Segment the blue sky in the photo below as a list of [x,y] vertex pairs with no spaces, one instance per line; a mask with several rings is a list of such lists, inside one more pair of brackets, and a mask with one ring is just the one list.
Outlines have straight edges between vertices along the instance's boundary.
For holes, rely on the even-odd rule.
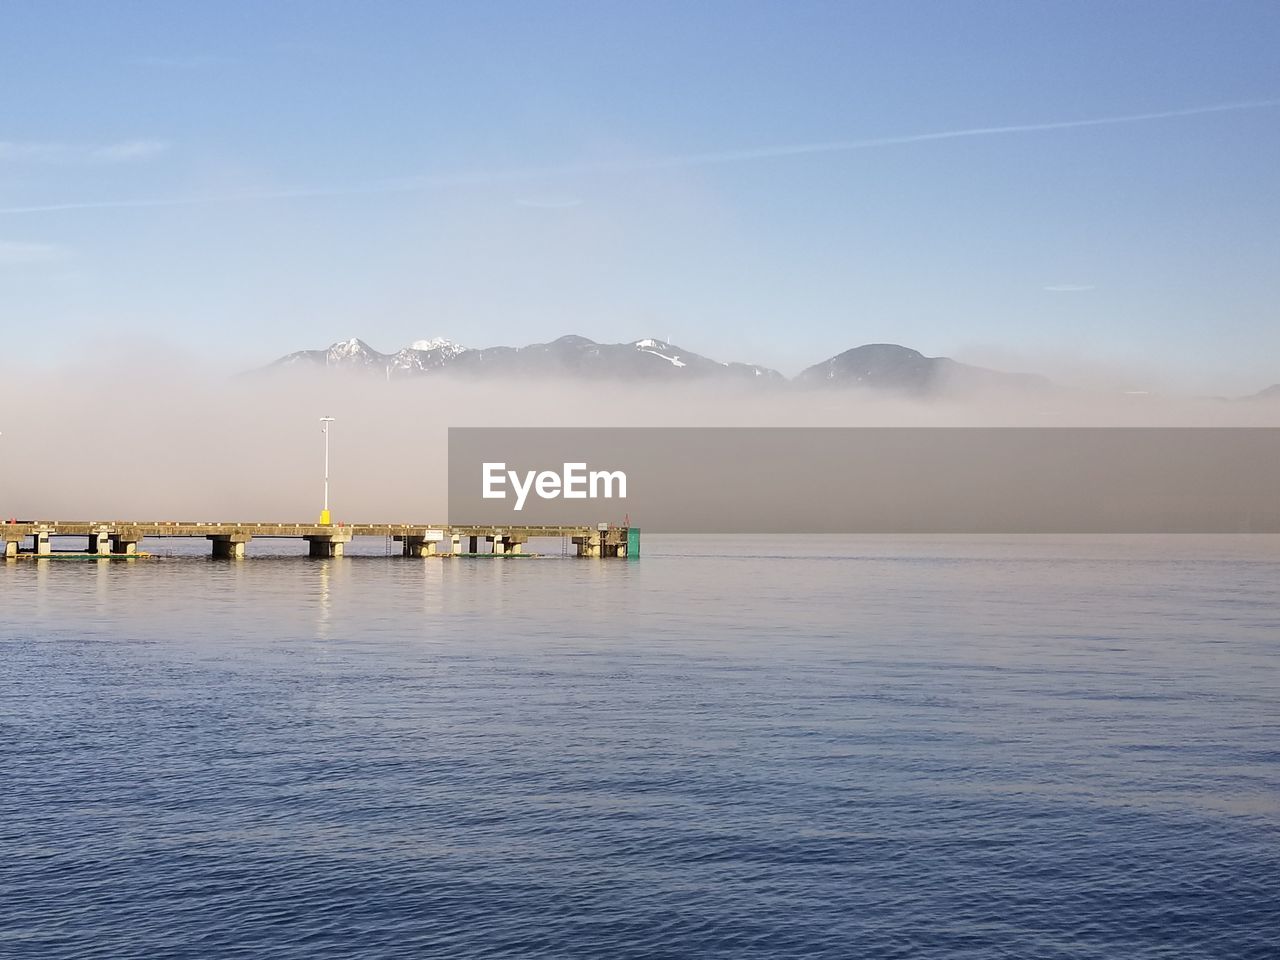
[[438,334],[475,346],[541,340],[572,331],[606,341],[657,335],[720,358],[773,362],[788,372],[862,342],[884,341],[1011,366],[1095,365],[1198,389],[1253,390],[1280,379],[1280,10],[1275,3],[734,2],[724,3],[7,3],[0,10],[0,313],[6,349],[42,363],[135,341],[203,351],[230,370],[355,334],[384,350]]

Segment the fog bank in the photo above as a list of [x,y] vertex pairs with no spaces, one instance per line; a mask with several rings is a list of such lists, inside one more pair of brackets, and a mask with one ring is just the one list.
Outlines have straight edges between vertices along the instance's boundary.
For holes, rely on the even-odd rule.
[[844,390],[740,390],[707,384],[685,386],[571,382],[383,381],[321,372],[229,379],[201,371],[184,376],[182,364],[158,363],[136,368],[113,363],[85,365],[40,377],[9,377],[0,382],[0,508],[5,518],[314,521],[322,504],[323,443],[318,417],[335,416],[331,434],[331,502],[336,522],[442,522],[446,512],[446,439],[449,426],[584,426],[603,427],[676,426],[1280,426],[1280,403],[1186,399],[1062,392],[923,401]]

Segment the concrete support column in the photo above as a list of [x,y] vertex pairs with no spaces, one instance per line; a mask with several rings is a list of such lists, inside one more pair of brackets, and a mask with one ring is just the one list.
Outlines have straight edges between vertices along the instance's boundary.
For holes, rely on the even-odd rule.
[[403,540],[403,555],[407,557],[429,557],[437,554],[437,541],[431,540],[421,537],[406,536]]
[[89,535],[88,553],[103,556],[109,555],[112,552],[110,531],[105,528]]
[[309,556],[313,558],[341,558],[344,553],[344,545],[352,539],[349,535],[335,534],[328,536],[319,535],[306,537],[309,544]]
[[136,555],[138,540],[127,538],[117,534],[110,535],[111,553],[130,555]]
[[454,534],[451,538],[451,552],[454,556],[462,552],[462,536]]
[[599,548],[599,556],[606,558],[626,558],[628,554],[629,542],[629,530],[625,528],[608,528],[598,532],[597,537]]
[[573,541],[577,549],[577,553],[578,557],[597,558],[601,557],[601,540],[599,534],[594,534],[588,537],[574,537]]
[[12,558],[16,558],[18,554],[19,542],[11,540],[5,540],[3,543],[3,556],[7,559]]
[[48,556],[52,551],[49,532],[45,530],[41,530],[33,533],[34,547],[34,551],[37,556]]
[[495,538],[495,552],[504,555],[521,554],[524,541],[514,536],[507,535]]
[[242,559],[245,555],[246,544],[252,539],[249,535],[233,534],[231,535],[211,535],[206,538],[212,543],[212,558],[217,559]]

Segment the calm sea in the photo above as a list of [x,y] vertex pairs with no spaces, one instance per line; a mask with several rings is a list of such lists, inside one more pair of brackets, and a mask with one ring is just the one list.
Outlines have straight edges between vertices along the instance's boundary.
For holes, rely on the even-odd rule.
[[204,543],[144,562],[0,562],[0,957],[130,957],[1085,958],[1280,957],[1280,542],[1275,538],[646,538],[640,561],[400,559],[372,541],[344,560],[305,560],[299,544],[252,544],[244,562],[208,561]]

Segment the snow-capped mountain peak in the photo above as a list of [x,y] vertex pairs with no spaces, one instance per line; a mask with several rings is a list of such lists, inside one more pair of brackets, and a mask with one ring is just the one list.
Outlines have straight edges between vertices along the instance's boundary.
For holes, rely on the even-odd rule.
[[431,339],[416,340],[407,347],[411,350],[422,351],[433,351],[438,350],[450,356],[455,356],[467,350],[468,348],[452,340],[441,337],[429,338]]
[[672,348],[669,343],[651,338],[646,338],[634,342],[633,346],[641,352],[653,355],[667,361],[677,368],[687,366],[679,355],[671,352]]
[[367,351],[369,348],[358,338],[352,338],[345,340],[336,342],[329,347],[329,352],[336,354],[334,355],[350,354]]
[[375,362],[381,356],[364,342],[356,337],[334,343],[326,351],[326,365],[346,364],[352,361],[367,363]]

